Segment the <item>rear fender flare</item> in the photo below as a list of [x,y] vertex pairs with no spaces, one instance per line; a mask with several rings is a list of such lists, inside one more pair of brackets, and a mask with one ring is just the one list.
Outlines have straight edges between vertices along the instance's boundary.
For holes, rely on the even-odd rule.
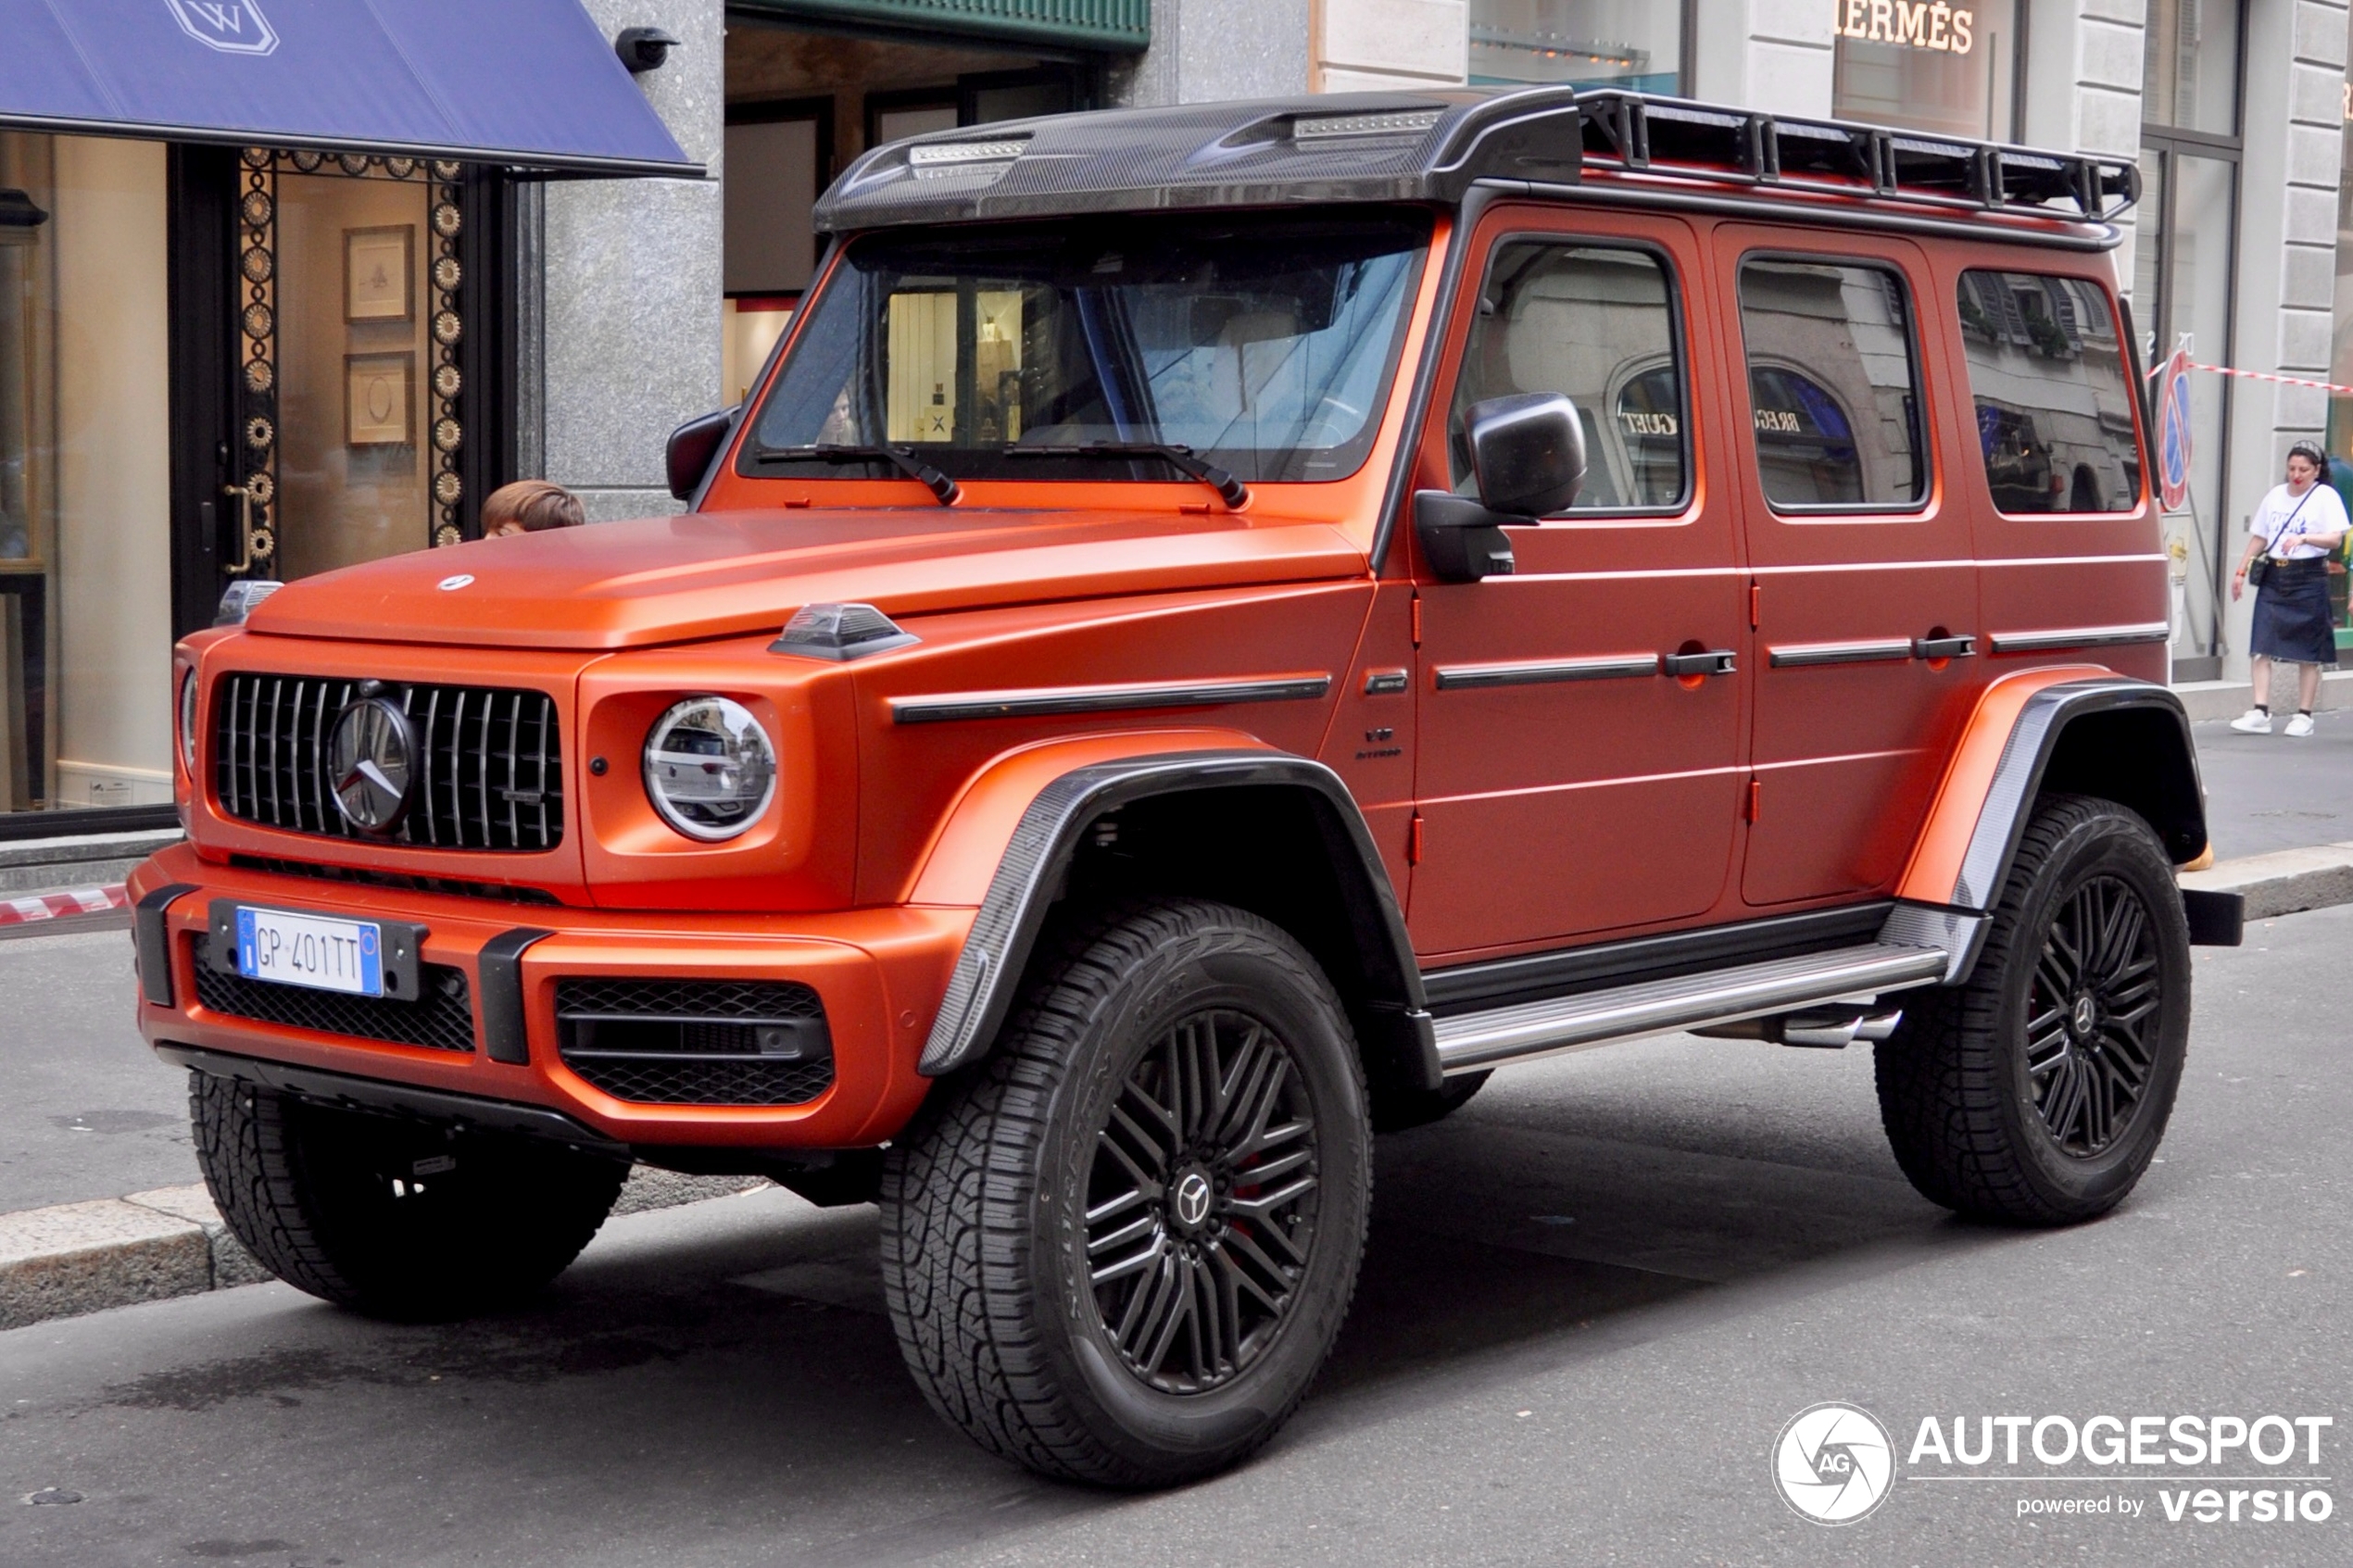
[[2092,666],[2031,671],[1989,687],[1969,722],[1896,893],[1900,900],[1882,939],[1944,946],[1950,956],[1945,983],[1968,977],[2038,797],[2046,789],[2115,800],[2146,819],[2177,866],[2202,855],[2208,843],[2203,791],[2185,711],[2177,695],[2168,688]]
[[[934,1078],[986,1057],[1011,1007],[1035,945],[1089,827],[1107,813],[1147,798],[1248,788],[1288,792],[1311,806],[1324,853],[1336,873],[1363,990],[1362,1001],[1388,1037],[1361,1042],[1384,1056],[1383,1068],[1434,1089],[1441,1082],[1421,982],[1396,897],[1363,816],[1337,773],[1315,760],[1248,744],[1174,751],[1166,743],[1191,738],[1163,734],[1154,751],[1082,761],[1054,773],[1030,794],[1002,847],[919,1059],[918,1072]],[[951,821],[917,883],[917,902],[947,891],[970,872],[974,846]],[[959,811],[991,812],[988,805],[973,803],[976,789]],[[1019,771],[1035,779],[1040,759],[1033,754]]]

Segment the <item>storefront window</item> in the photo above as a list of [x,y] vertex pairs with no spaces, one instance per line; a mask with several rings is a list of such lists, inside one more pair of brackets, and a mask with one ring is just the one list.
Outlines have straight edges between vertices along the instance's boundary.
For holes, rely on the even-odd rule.
[[1831,0],[1834,6],[1833,113],[1841,118],[1973,138],[2010,140],[2015,132],[2015,82],[2019,25],[2016,0],[1966,0],[1961,4],[1913,4],[1908,0]]
[[169,399],[163,346],[168,337],[166,154],[157,144],[0,133],[0,811],[170,802],[169,657],[170,643]]
[[1566,84],[1615,87],[1670,94],[1681,92],[1680,62],[1684,35],[1684,6],[1673,0],[1470,0],[1468,67],[1472,85]]
[[2238,68],[2241,0],[2150,0],[2147,7],[2143,114],[2147,122],[2218,135],[2235,135],[2238,131]]

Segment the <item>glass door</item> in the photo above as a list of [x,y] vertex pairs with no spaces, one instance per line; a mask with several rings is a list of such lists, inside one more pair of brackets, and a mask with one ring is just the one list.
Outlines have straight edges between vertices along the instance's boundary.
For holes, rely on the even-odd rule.
[[462,538],[464,345],[461,169],[457,163],[254,150],[241,160],[234,274],[238,353],[235,440],[239,454],[223,492],[221,576],[290,580]]

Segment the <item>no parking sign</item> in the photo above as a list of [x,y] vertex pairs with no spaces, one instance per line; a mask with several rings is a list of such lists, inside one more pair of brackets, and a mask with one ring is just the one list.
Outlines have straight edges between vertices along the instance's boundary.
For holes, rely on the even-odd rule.
[[2158,420],[2157,444],[2159,497],[2165,511],[2178,511],[2185,505],[2192,453],[2190,423],[2189,351],[2186,343],[2178,345],[2164,367]]

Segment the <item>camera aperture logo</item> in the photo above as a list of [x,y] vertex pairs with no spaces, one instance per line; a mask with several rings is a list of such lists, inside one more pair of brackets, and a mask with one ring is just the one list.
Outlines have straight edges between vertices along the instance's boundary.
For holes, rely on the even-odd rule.
[[1803,1411],[1784,1426],[1773,1449],[1774,1476],[1781,1496],[1793,1511],[1813,1523],[1840,1526],[1863,1519],[1877,1509],[1893,1487],[1895,1449],[1885,1427],[1868,1412],[1844,1403],[1826,1402]]

